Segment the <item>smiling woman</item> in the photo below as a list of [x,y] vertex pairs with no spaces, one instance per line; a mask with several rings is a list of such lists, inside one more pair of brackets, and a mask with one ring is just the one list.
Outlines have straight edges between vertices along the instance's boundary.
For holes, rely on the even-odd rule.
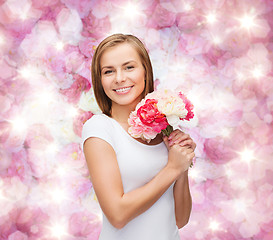
[[[140,139],[131,137],[128,133],[129,126],[128,122],[129,114],[134,110],[136,106],[148,93],[153,91],[153,77],[151,63],[147,52],[141,41],[132,35],[115,34],[102,41],[96,50],[92,62],[92,81],[96,99],[101,109],[104,114],[94,116],[84,124],[82,132],[82,144],[92,183],[103,213],[103,225],[99,240],[134,240],[138,239],[147,240],[155,239],[160,240],[179,240],[178,228],[183,227],[188,221],[191,210],[191,198],[188,181],[188,168],[194,154],[194,145],[189,136],[176,129],[168,139],[160,134],[148,143]],[[191,144],[183,146],[186,141]],[[176,143],[171,146],[171,140]]]

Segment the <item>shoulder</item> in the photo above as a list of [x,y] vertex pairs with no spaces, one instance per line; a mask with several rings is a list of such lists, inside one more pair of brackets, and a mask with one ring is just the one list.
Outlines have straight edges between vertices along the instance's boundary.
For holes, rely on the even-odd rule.
[[112,122],[110,120],[106,115],[102,114],[97,114],[99,115],[94,115],[88,120],[84,123],[82,130],[82,146],[83,148],[83,144],[88,138],[92,137],[95,137],[100,138],[106,141],[112,145],[114,141],[113,138]]
[[94,115],[84,123],[83,127],[85,127],[97,125],[97,126],[100,125],[106,124],[109,123],[108,119],[106,118],[108,117],[102,114],[97,114],[95,115]]
[[94,115],[84,123],[82,130],[82,134],[86,133],[84,132],[88,132],[91,130],[106,130],[107,128],[108,132],[111,128],[112,124],[110,120],[106,115],[102,114],[96,114],[98,115]]

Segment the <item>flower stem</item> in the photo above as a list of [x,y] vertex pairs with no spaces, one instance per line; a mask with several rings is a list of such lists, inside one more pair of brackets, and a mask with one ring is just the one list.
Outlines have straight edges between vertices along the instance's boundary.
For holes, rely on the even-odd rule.
[[173,127],[170,125],[168,125],[167,128],[162,130],[162,132],[164,135],[169,137],[169,136],[173,130]]

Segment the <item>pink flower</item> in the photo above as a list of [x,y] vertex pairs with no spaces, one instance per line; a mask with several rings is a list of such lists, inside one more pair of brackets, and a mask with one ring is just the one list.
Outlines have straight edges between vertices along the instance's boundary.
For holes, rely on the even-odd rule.
[[12,161],[7,171],[9,177],[11,177],[18,176],[22,182],[25,179],[28,174],[30,174],[29,168],[27,164],[24,163],[27,162],[27,158],[28,156],[26,151],[24,148],[20,151],[16,152],[12,154]]
[[184,34],[183,37],[185,39],[186,43],[185,50],[186,50],[185,52],[190,55],[194,55],[203,54],[207,52],[210,46],[210,43],[205,39],[199,36],[192,35],[188,34]]
[[76,134],[80,137],[81,137],[82,128],[84,123],[90,118],[93,116],[93,113],[89,111],[85,112],[86,111],[79,110],[80,112],[77,116],[73,123],[73,129]]
[[93,38],[87,38],[79,42],[79,49],[81,52],[82,53],[88,58],[92,58],[96,48],[98,44],[98,42]]
[[53,138],[48,129],[45,125],[41,124],[34,124],[29,128],[25,143],[27,147],[34,149],[45,150],[45,149],[53,140]]
[[237,155],[234,149],[231,145],[231,140],[226,139],[219,137],[215,137],[217,138],[206,139],[204,145],[204,150],[207,155],[211,161],[217,164],[223,164],[235,158]]
[[82,93],[82,91],[88,91],[91,87],[90,82],[85,78],[79,75],[75,74],[74,79],[75,77],[75,80],[73,84],[68,88],[66,89],[61,89],[60,92],[66,96],[69,103],[77,103]]
[[67,45],[65,49],[65,62],[66,72],[73,73],[77,73],[81,70],[82,66],[82,64],[85,60],[85,58],[79,51],[78,47],[72,46]]
[[79,14],[81,18],[86,16],[91,10],[94,4],[94,2],[89,0],[76,0],[78,1],[70,0],[61,0],[61,2],[65,4],[68,8],[71,8],[76,9]]
[[188,112],[185,118],[179,118],[182,120],[188,120],[188,121],[192,118],[194,117],[194,113],[192,112],[193,108],[193,104],[187,99],[185,95],[180,92],[179,95],[180,98],[184,101],[185,105],[185,107]]
[[193,113],[191,111],[193,107],[191,103],[188,101],[184,95],[179,96],[179,93],[166,89],[158,90],[148,94],[141,102],[137,104],[136,109],[130,115],[128,120],[130,127],[128,131],[132,136],[136,138],[140,137],[145,140],[149,142],[151,139],[155,138],[157,134],[161,132],[166,135],[168,135],[173,131],[173,127],[177,127],[179,123],[180,118],[187,118],[187,120],[193,117]]
[[159,132],[154,131],[153,128],[143,124],[140,120],[136,113],[137,112],[132,112],[129,117],[128,124],[129,122],[130,127],[128,130],[129,134],[136,138],[141,138],[144,140],[149,141],[154,138],[155,138],[158,133]]
[[[89,14],[89,15],[83,19],[83,33],[82,31],[83,36],[89,37],[93,37],[95,39],[99,39],[105,36],[105,33],[110,31],[111,29],[111,23],[108,16],[102,17],[104,18],[98,18],[91,13],[91,10]],[[103,10],[104,10],[105,13],[105,7]]]
[[18,151],[21,149],[22,149],[25,139],[25,131],[23,131],[23,133],[18,134],[13,128],[12,123],[5,121],[0,122],[0,142],[4,148],[5,150],[12,151]]
[[28,240],[28,236],[20,231],[17,231],[9,235],[8,240]]
[[157,105],[156,105],[158,101],[154,99],[147,99],[144,105],[140,107],[137,111],[137,115],[140,119],[142,123],[153,128],[153,130],[159,133],[168,126],[168,123],[164,114],[160,113],[157,108]]
[[[86,163],[83,152],[78,143],[71,143],[67,145],[66,145],[58,155],[58,157],[60,164],[62,164],[66,165],[68,171],[69,170],[74,170],[77,174],[86,175],[88,176],[88,170],[86,166]],[[68,174],[69,178],[71,178],[71,175]]]
[[101,226],[99,225],[101,224],[98,217],[97,216],[82,212],[76,212],[71,215],[69,223],[69,232],[72,234],[76,237],[92,236],[91,240],[92,239],[98,239],[98,238],[100,231]]
[[200,16],[194,12],[190,13],[179,13],[177,14],[176,23],[179,29],[183,31],[188,30],[196,29],[198,25],[198,22],[200,22]]
[[153,14],[148,23],[148,26],[151,27],[163,28],[172,26],[175,22],[176,18],[176,15],[174,7],[169,7],[174,9],[169,9],[165,8],[162,4],[159,3],[153,11],[152,15]]
[[65,55],[61,52],[62,53],[55,51],[57,50],[49,49],[45,55],[45,63],[50,70],[51,70],[55,73],[64,72],[66,72],[65,61]]

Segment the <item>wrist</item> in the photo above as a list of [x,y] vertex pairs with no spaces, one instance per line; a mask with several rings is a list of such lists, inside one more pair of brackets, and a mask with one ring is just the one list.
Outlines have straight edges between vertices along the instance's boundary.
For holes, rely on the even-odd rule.
[[172,177],[173,175],[176,181],[179,177],[180,177],[182,173],[181,169],[175,167],[170,164],[168,164],[167,163],[166,168],[172,175]]

